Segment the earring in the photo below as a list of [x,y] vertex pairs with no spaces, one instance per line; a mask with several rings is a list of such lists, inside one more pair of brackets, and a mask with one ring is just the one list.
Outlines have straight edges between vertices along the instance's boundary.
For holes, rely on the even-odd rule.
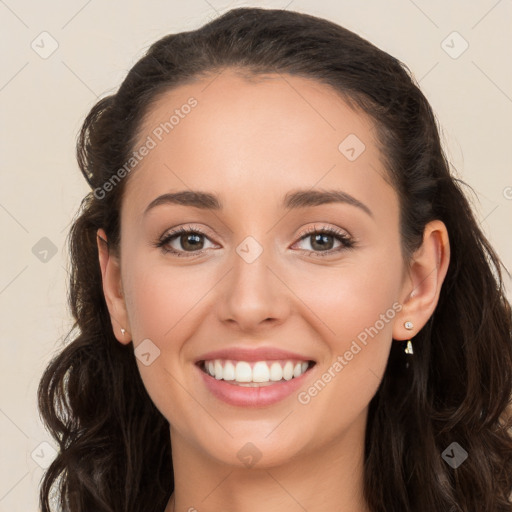
[[123,336],[125,335],[126,331],[124,328],[121,328],[121,332]]
[[[409,355],[411,355],[415,352],[413,352],[413,348],[411,340],[408,340],[407,343],[405,350],[405,353]],[[408,321],[404,322],[404,327],[408,330],[412,330],[413,328],[413,324],[411,321]]]

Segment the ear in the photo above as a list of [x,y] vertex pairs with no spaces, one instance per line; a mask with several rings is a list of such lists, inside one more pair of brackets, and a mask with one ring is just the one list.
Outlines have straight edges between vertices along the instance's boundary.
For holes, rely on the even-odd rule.
[[[450,250],[448,233],[445,224],[439,220],[434,220],[427,224],[424,230],[422,245],[413,255],[402,290],[402,308],[393,327],[393,339],[398,340],[409,340],[419,332],[433,314],[438,302],[441,288],[447,272],[450,258]],[[409,330],[404,327],[405,322],[411,322],[413,327]]]
[[[110,252],[107,237],[103,229],[99,228],[97,232],[97,237],[98,253],[102,276],[103,290],[107,306],[109,311],[114,334],[120,343],[127,344],[131,341],[131,333],[128,321],[127,311],[123,294],[119,258]],[[125,329],[124,335],[121,329]]]

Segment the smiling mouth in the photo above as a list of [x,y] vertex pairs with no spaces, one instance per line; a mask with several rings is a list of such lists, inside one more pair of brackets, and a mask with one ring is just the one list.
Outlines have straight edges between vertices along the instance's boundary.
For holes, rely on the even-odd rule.
[[213,360],[203,360],[196,363],[199,368],[205,373],[216,380],[223,380],[233,385],[249,387],[259,387],[273,385],[295,379],[303,375],[315,365],[315,361],[289,360],[280,360],[258,361],[254,362],[219,359]]

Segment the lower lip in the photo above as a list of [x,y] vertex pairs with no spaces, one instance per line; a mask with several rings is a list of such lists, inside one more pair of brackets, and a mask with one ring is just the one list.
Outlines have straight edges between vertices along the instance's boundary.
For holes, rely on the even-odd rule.
[[231,384],[227,381],[216,379],[203,371],[196,365],[195,365],[210,392],[219,399],[231,405],[243,407],[262,407],[274,404],[284,399],[300,388],[311,373],[315,365],[309,369],[299,377],[293,378],[288,381],[281,381],[271,385],[256,387],[248,387]]

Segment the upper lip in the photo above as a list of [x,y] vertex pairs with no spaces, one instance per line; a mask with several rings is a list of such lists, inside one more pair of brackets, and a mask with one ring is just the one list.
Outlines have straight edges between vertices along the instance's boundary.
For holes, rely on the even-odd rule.
[[240,361],[253,361],[280,360],[291,360],[314,361],[312,358],[296,353],[272,347],[249,348],[241,347],[232,347],[230,348],[222,349],[206,353],[196,359],[196,363],[203,361],[219,359],[228,359]]

